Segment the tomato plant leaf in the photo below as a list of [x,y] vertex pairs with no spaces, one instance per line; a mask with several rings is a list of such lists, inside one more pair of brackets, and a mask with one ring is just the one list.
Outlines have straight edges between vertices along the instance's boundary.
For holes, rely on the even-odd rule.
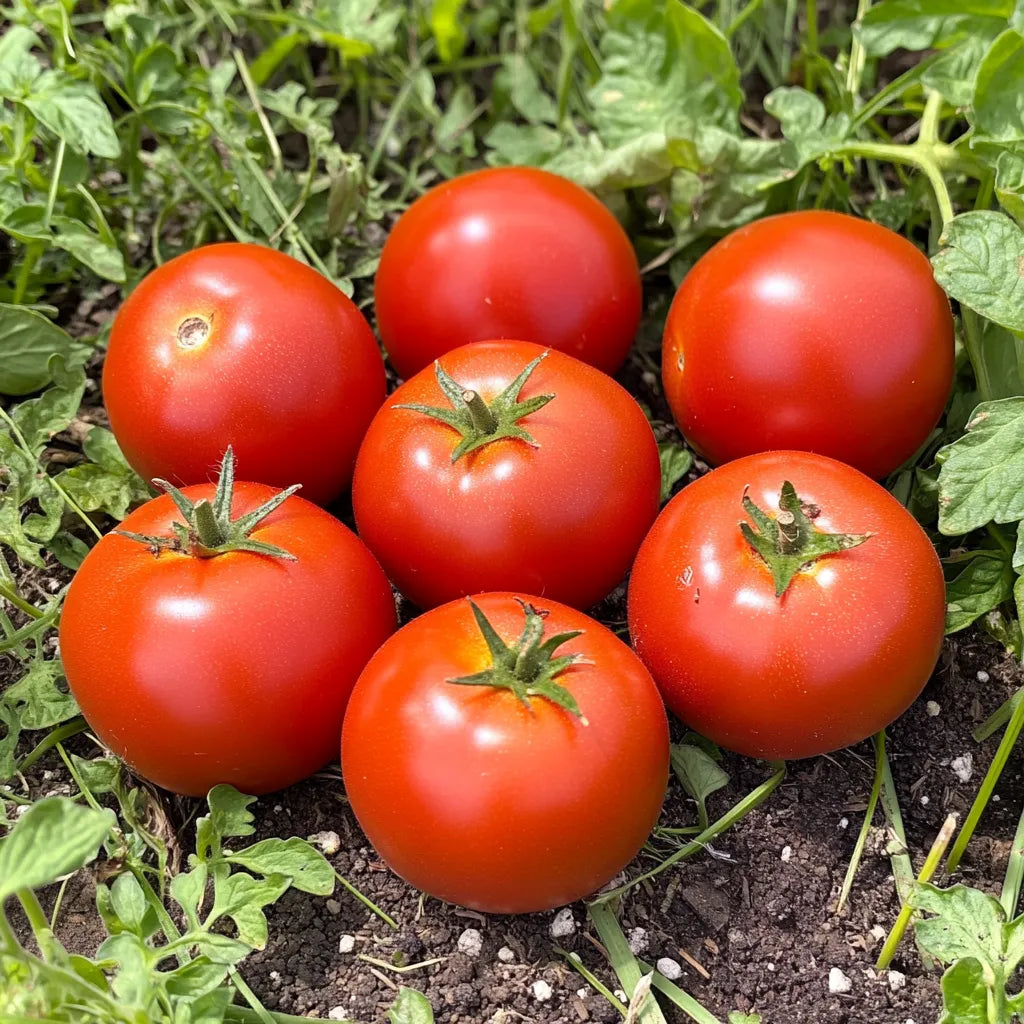
[[939,530],[950,536],[963,535],[990,522],[1007,523],[1024,520],[1024,489],[1019,485],[1024,476],[1024,397],[1015,397],[980,404],[968,421],[966,434],[936,454],[940,469],[938,480],[939,502]]
[[49,359],[48,372],[55,383],[39,397],[22,402],[13,410],[11,417],[25,442],[27,449],[37,457],[47,442],[57,433],[67,428],[75,417],[85,391],[86,377],[81,367],[68,367],[64,358],[57,354]]
[[57,480],[77,504],[87,512],[102,511],[116,519],[123,519],[131,507],[148,499],[151,493],[143,480],[128,464],[112,433],[104,427],[92,426],[83,443],[83,451],[91,461],[69,468],[58,475]]
[[110,888],[110,906],[124,928],[143,938],[153,933],[158,926],[155,912],[148,902],[138,881],[129,871],[116,877]]
[[6,731],[0,741],[0,784],[13,776],[17,765],[17,748],[21,730],[20,721],[15,710],[0,700],[0,720],[6,727]]
[[956,574],[946,580],[946,634],[958,632],[1011,598],[1014,578],[1008,557],[1002,550],[983,549],[948,558],[943,562],[948,576],[951,570]]
[[239,941],[254,949],[264,949],[268,936],[268,925],[261,908],[274,902],[289,888],[290,882],[286,876],[272,875],[259,880],[243,872],[228,874],[219,870],[214,874],[214,902],[205,927],[224,917],[230,917],[236,925]]
[[56,354],[67,358],[70,353],[71,340],[69,335],[39,312],[23,307],[0,303],[0,393],[17,396],[24,395],[42,388],[52,379],[49,366],[51,357]]
[[974,96],[977,72],[988,46],[988,41],[981,36],[970,35],[941,55],[922,72],[921,81],[924,86],[940,93],[948,103],[960,107],[966,107],[971,104]]
[[257,843],[243,850],[224,857],[228,862],[263,875],[280,875],[288,877],[293,888],[316,895],[330,895],[334,890],[334,870],[320,851],[298,836],[287,839],[271,838]]
[[40,658],[33,661],[24,675],[17,681],[9,686],[3,694],[3,702],[18,713],[23,729],[41,729],[51,727],[78,715],[78,707],[70,693],[58,689],[56,684],[64,679],[62,667],[58,661],[48,661]]
[[990,1024],[989,1008],[989,989],[985,982],[983,965],[975,958],[971,957],[956,961],[946,970],[941,981],[944,1009],[944,1013],[938,1024]]
[[202,864],[221,857],[223,838],[252,835],[255,830],[253,824],[254,816],[248,809],[257,798],[240,793],[232,785],[222,784],[213,788],[208,795],[209,814],[198,818],[196,824],[196,855],[189,858],[190,863]]
[[874,56],[884,56],[900,48],[914,51],[946,46],[968,37],[992,38],[1004,29],[1014,9],[1013,0],[903,0],[882,0],[868,10],[855,28],[867,52]]
[[696,802],[700,821],[702,828],[706,828],[708,823],[706,801],[708,797],[728,784],[729,775],[707,752],[698,746],[687,743],[672,744],[670,751],[671,766],[676,776],[689,796]]
[[389,1012],[389,1024],[434,1024],[434,1015],[430,1002],[421,992],[402,986]]
[[665,503],[672,494],[677,484],[686,476],[692,465],[692,454],[686,447],[674,442],[659,442],[658,448],[661,470],[661,484],[660,503]]
[[1007,215],[996,211],[973,211],[956,216],[947,224],[942,237],[943,246],[932,259],[936,280],[954,298],[991,320],[1017,333],[1024,333],[1024,230]]
[[116,158],[120,155],[120,146],[111,115],[94,87],[88,82],[73,79],[55,70],[47,70],[34,80],[30,94],[21,101],[46,127],[73,149],[81,153],[92,153],[99,157]]
[[973,104],[972,121],[977,134],[1006,143],[1024,139],[1024,102],[1018,89],[1006,87],[1007,82],[1020,82],[1024,76],[1024,36],[1009,28],[994,41],[977,70]]
[[115,821],[113,812],[81,806],[67,797],[45,797],[35,803],[23,814],[7,837],[0,841],[0,903],[20,888],[40,888],[81,867],[93,859]]

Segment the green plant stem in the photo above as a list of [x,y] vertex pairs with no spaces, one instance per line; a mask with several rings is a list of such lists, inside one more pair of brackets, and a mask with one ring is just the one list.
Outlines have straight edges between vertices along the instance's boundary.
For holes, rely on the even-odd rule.
[[889,763],[885,751],[885,734],[883,730],[873,738],[881,764],[881,781],[880,798],[889,828],[900,845],[900,851],[891,852],[890,856],[897,892],[901,900],[907,900],[914,883],[914,873],[909,854],[905,830],[896,790]]
[[1010,849],[1008,863],[1001,891],[1000,899],[1007,921],[1013,920],[1020,897],[1021,889],[1024,882],[1024,806],[1022,810],[1018,823],[1013,842]]
[[938,131],[939,120],[943,101],[940,93],[929,89],[925,104],[919,124],[918,135],[916,144],[928,147],[934,146],[939,142]]
[[17,772],[24,772],[38,761],[45,753],[65,740],[86,730],[88,726],[83,716],[76,716],[75,718],[52,730],[32,749],[18,765]]
[[965,305],[961,305],[962,336],[965,348],[974,373],[981,402],[993,399],[994,391],[991,378],[982,348],[982,320],[976,312]]
[[30,617],[36,620],[42,618],[45,613],[42,612],[32,604],[20,596],[13,585],[0,581],[0,599],[5,600]]
[[819,56],[817,0],[806,0],[805,12],[806,18],[805,67],[805,76],[804,80],[806,91],[813,91],[815,86],[814,77],[814,59]]
[[[865,61],[865,52],[858,33],[853,31],[846,82],[847,91],[855,98],[859,91],[860,83]],[[867,12],[870,7],[870,0],[858,0],[856,19],[858,23]]]
[[652,869],[640,875],[619,887],[597,896],[589,906],[607,903],[645,881],[655,877],[675,864],[699,852],[712,840],[735,824],[766,800],[771,793],[779,786],[786,776],[786,762],[770,762],[774,770],[774,774],[693,839]]
[[[956,826],[956,818],[951,814],[945,821],[930,849],[917,880],[918,884],[930,881],[942,859]],[[887,969],[910,922],[915,909],[904,899],[900,913],[879,955],[876,965],[876,971],[882,971]]]
[[996,753],[950,853],[946,871],[951,873],[957,869],[963,854],[988,803],[1024,724],[1024,701],[1020,701],[1015,707]]
[[238,47],[233,47],[232,55],[245,89],[267,141],[275,170],[280,171],[282,167],[282,154],[275,134],[261,102],[244,55]]
[[25,888],[18,890],[16,894],[31,927],[42,956],[45,961],[60,964],[66,955],[54,935],[49,922],[35,894],[31,889]]
[[841,912],[849,895],[862,855],[877,805],[882,782],[882,762],[884,758],[884,742],[875,744],[876,761],[874,778],[862,825],[847,870],[836,907],[836,913]]
[[753,16],[762,6],[764,0],[749,0],[738,12],[725,29],[724,33],[726,37],[731,38],[747,20]]
[[274,1019],[245,981],[234,965],[229,970],[229,977],[233,985],[248,1003],[255,1015],[255,1018],[265,1024],[275,1024]]
[[15,954],[19,952],[23,952],[23,948],[17,938],[12,928],[2,905],[0,905],[0,942],[4,951],[10,954]]
[[60,174],[62,170],[66,147],[65,139],[60,138],[54,160],[54,165],[44,215],[44,229],[49,230],[58,191]]
[[45,250],[45,244],[38,243],[27,244],[21,263],[13,292],[12,303],[17,306],[23,302],[35,267]]

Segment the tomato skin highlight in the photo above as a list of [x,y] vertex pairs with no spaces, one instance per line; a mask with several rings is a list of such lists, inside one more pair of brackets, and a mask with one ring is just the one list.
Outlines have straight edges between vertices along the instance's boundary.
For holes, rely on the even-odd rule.
[[715,465],[759,451],[791,449],[812,451],[844,461],[877,480],[899,467],[917,451],[939,419],[952,389],[954,353],[953,322],[948,299],[934,279],[929,261],[909,240],[879,225],[847,215],[822,211],[802,211],[763,218],[726,236],[699,259],[678,290],[665,325],[662,371],[666,395],[676,420],[690,444]]
[[413,203],[397,221],[384,246],[375,282],[375,305],[379,332],[391,363],[405,380],[445,353],[464,344],[491,339],[522,339],[565,352],[611,374],[623,364],[637,332],[643,302],[637,260],[627,235],[609,210],[588,191],[557,175],[533,168],[507,167],[472,172],[440,184]]
[[240,477],[282,487],[301,482],[304,497],[321,505],[333,500],[348,486],[359,444],[386,391],[383,360],[370,327],[353,302],[318,272],[285,254],[253,244],[223,243],[200,248],[172,259],[148,275],[125,300],[114,321],[103,372],[103,391],[112,429],[129,463],[147,480],[158,476],[178,485],[202,483],[212,478],[228,443],[235,447]]
[[[144,544],[111,532],[89,552],[69,587],[60,624],[61,655],[71,690],[94,733],[136,773],[173,792],[202,797],[217,783],[229,783],[246,793],[258,794],[281,789],[313,773],[335,757],[344,708],[357,676],[376,649],[396,628],[395,604],[384,574],[362,542],[341,523],[308,501],[294,495],[254,529],[252,539],[279,546],[296,556],[296,562],[238,550],[206,559],[167,550],[157,556]],[[172,536],[170,523],[181,518],[168,495],[144,504],[124,521],[122,529],[150,536]],[[236,517],[252,511],[278,491],[262,484],[238,483],[233,507]],[[214,485],[199,485],[183,489],[189,499],[213,498]]]
[[[902,714],[919,695],[936,664],[944,633],[945,593],[941,566],[931,541],[909,513],[886,490],[849,466],[805,452],[772,452],[733,461],[688,485],[667,505],[640,550],[630,580],[627,615],[635,649],[655,679],[669,708],[685,723],[722,746],[749,756],[773,759],[803,758],[844,747],[870,736]],[[752,501],[774,517],[782,483],[791,480],[801,501],[821,507],[814,526],[829,533],[873,534],[864,544],[823,558],[795,576],[782,598],[776,598],[770,570],[741,534],[737,524],[746,517],[740,503],[747,488]]]
[[[375,655],[357,682],[345,719],[341,746],[344,781],[353,812],[375,848],[396,873],[432,896],[490,913],[521,913],[551,909],[590,894],[608,882],[636,855],[656,822],[666,788],[669,757],[667,720],[656,688],[640,661],[612,632],[580,612],[554,602],[523,597],[548,613],[545,636],[580,628],[584,633],[558,648],[558,654],[581,652],[592,664],[574,664],[557,678],[572,691],[588,724],[546,698],[531,697],[528,709],[509,691],[446,682],[487,668],[492,660],[466,600],[457,600],[420,616],[401,629]],[[474,600],[504,640],[515,639],[523,628],[523,610],[512,594],[483,594]]]
[[[555,398],[518,424],[535,438],[537,448],[520,439],[498,439],[451,463],[460,435],[448,425],[399,405],[412,403],[451,409],[430,367],[393,391],[371,424],[359,454],[353,484],[353,504],[358,531],[400,591],[421,608],[430,608],[466,594],[511,589],[584,608],[598,602],[623,579],[643,538],[657,514],[660,494],[660,465],[654,435],[639,405],[613,379],[562,353],[550,351],[525,383],[520,399],[553,393]],[[489,401],[545,349],[525,342],[480,342],[449,352],[439,362],[462,387],[473,389]]]

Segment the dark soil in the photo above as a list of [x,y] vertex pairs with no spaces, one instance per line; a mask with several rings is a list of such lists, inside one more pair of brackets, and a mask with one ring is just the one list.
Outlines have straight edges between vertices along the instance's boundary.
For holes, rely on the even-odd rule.
[[[767,1024],[933,1024],[941,1011],[937,972],[927,972],[908,937],[890,972],[876,977],[871,966],[898,909],[880,808],[848,906],[837,916],[834,908],[874,775],[870,743],[837,754],[791,764],[789,777],[770,799],[706,851],[625,897],[619,915],[625,933],[636,937],[648,963],[668,956],[682,966],[681,985],[724,1020],[730,1010],[759,1011]],[[243,966],[246,979],[269,1008],[304,1015],[380,1022],[401,983],[428,995],[441,1022],[613,1022],[621,1018],[570,966],[561,951],[573,952],[612,989],[617,988],[582,904],[572,906],[575,933],[554,940],[550,930],[555,914],[505,918],[468,912],[422,896],[391,874],[366,843],[347,806],[337,772],[332,771],[256,804],[258,838],[336,832],[341,847],[329,858],[341,873],[399,923],[396,932],[341,889],[328,901],[292,892],[270,911],[270,945]],[[938,671],[920,700],[890,731],[889,753],[916,870],[947,813],[966,812],[998,740],[976,745],[969,732],[1021,682],[1019,669],[988,639],[973,634],[948,640]],[[997,893],[1024,792],[1016,755],[966,857],[960,877],[970,884]],[[100,938],[90,875],[75,878],[65,896],[57,934],[72,950],[93,951]],[[767,765],[732,756],[725,760],[732,782],[709,800],[713,817],[768,777]],[[694,823],[694,811],[675,786],[660,823],[674,826]],[[60,772],[38,770],[29,781],[33,794],[68,790]],[[852,983],[848,994],[829,995],[829,971],[838,967]],[[965,753],[973,755],[973,776],[964,783],[949,763]],[[459,951],[466,929],[475,929],[483,941],[478,955]],[[167,808],[179,820],[192,809],[184,800]],[[629,872],[654,865],[654,854],[643,854]],[[539,999],[533,985],[540,980],[550,985],[550,997]],[[181,838],[186,849],[194,841],[191,826]]]

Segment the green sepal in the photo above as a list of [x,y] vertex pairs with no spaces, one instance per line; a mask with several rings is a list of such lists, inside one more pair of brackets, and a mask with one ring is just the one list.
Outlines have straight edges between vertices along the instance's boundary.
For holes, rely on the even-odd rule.
[[838,553],[860,545],[869,539],[872,534],[829,534],[817,529],[808,513],[816,515],[817,511],[801,502],[791,482],[785,480],[780,493],[778,517],[772,517],[762,510],[745,493],[742,500],[743,507],[755,526],[741,520],[739,527],[745,539],[761,557],[771,571],[777,599],[783,595],[796,575],[820,558]]
[[224,456],[213,502],[203,499],[193,503],[181,490],[165,480],[155,478],[152,483],[171,497],[185,522],[172,522],[173,538],[144,535],[122,530],[115,531],[120,535],[150,547],[157,556],[166,549],[197,557],[212,557],[234,551],[243,551],[288,560],[296,560],[296,556],[279,547],[251,539],[249,533],[302,486],[294,485],[276,494],[258,508],[235,520],[231,516],[235,476],[235,463],[233,450],[229,445]]
[[581,630],[569,631],[544,638],[544,619],[548,613],[520,600],[525,617],[524,629],[515,643],[505,643],[476,603],[467,598],[478,626],[492,657],[492,666],[474,674],[445,680],[453,685],[486,686],[510,690],[525,707],[531,708],[530,697],[543,697],[575,715],[584,726],[589,724],[571,691],[555,678],[574,664],[586,663],[584,656],[578,653],[554,657],[554,652],[564,644],[582,634]]
[[548,353],[544,352],[529,363],[524,369],[502,392],[487,403],[474,392],[464,388],[445,371],[439,360],[435,362],[435,375],[439,386],[452,407],[448,409],[420,404],[397,404],[393,408],[410,410],[434,418],[459,432],[463,438],[453,451],[450,462],[454,463],[464,456],[494,441],[502,439],[519,439],[533,447],[539,446],[530,433],[518,425],[519,421],[542,408],[554,398],[554,394],[539,395],[520,402],[519,395],[527,380]]

